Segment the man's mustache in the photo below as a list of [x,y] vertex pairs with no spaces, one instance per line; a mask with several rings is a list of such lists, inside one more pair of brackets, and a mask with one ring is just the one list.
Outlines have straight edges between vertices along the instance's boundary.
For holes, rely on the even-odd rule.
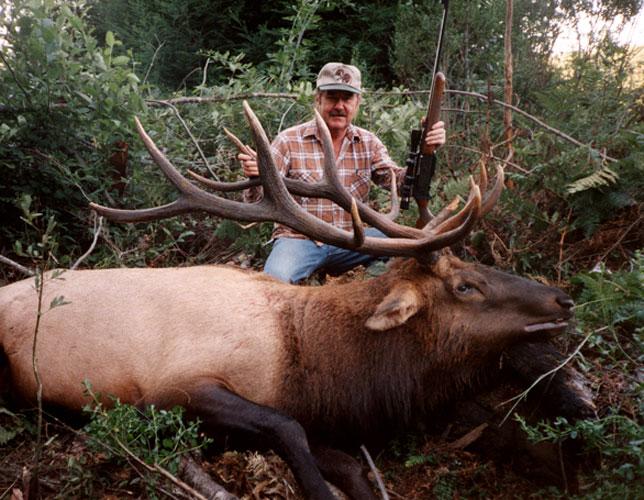
[[345,112],[341,111],[332,111],[328,114],[331,116],[339,116],[346,117],[347,115]]

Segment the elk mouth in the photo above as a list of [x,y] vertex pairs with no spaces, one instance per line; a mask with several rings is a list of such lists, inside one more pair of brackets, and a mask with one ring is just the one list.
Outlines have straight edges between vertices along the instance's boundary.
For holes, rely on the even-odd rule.
[[524,333],[533,334],[542,334],[553,337],[558,335],[563,332],[567,329],[569,324],[565,318],[560,317],[556,319],[540,323],[531,324],[524,327]]

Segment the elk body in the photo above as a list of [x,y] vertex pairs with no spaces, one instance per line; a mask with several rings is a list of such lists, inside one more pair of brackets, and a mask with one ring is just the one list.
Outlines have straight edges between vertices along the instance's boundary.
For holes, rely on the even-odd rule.
[[[554,335],[565,330],[574,306],[570,298],[562,291],[477,264],[467,263],[437,250],[462,238],[477,218],[495,202],[503,175],[484,203],[475,185],[465,208],[455,215],[439,214],[424,231],[398,226],[354,204],[337,188],[329,197],[353,210],[355,230],[351,235],[308,218],[287,194],[311,188],[284,184],[273,165],[264,132],[246,108],[258,149],[265,199],[255,207],[237,206],[194,187],[172,168],[140,129],[149,151],[181,193],[179,200],[170,206],[141,211],[122,211],[93,207],[116,220],[147,220],[189,211],[204,210],[226,216],[235,208],[243,209],[236,218],[263,221],[267,211],[271,220],[280,220],[317,239],[381,255],[404,255],[415,257],[396,264],[389,273],[361,282],[310,287],[288,285],[262,274],[223,267],[67,271],[58,279],[46,281],[44,304],[61,295],[70,303],[42,315],[37,349],[44,402],[77,410],[88,401],[83,395],[83,381],[88,379],[95,391],[119,397],[122,402],[160,407],[185,406],[188,416],[200,418],[207,433],[229,433],[274,449],[289,465],[308,499],[333,499],[324,478],[337,485],[352,499],[376,498],[355,460],[330,446],[348,436],[356,438],[407,424],[415,417],[469,385],[507,347],[526,340]],[[12,395],[29,401],[34,399],[35,383],[31,362],[37,303],[32,279],[0,288],[0,335],[5,373]],[[360,216],[375,222],[392,237],[378,242],[361,235]]]

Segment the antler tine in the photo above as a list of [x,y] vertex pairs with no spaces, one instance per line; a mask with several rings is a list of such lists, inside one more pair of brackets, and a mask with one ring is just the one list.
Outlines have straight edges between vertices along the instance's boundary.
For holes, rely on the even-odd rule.
[[317,109],[314,109],[315,116],[322,139],[324,158],[324,179],[331,185],[338,196],[346,198],[351,196],[345,188],[337,175],[337,170],[335,158],[335,153],[330,132],[327,125],[324,121]]
[[[460,226],[469,215],[469,211],[471,211],[476,203],[481,204],[481,192],[479,186],[474,181],[471,175],[469,179],[470,185],[470,192],[466,204],[461,211],[445,220],[439,224],[427,231],[428,234],[439,234],[450,231],[454,228]],[[480,206],[478,209],[480,215]]]
[[223,130],[225,134],[235,145],[239,151],[239,152],[243,153],[251,155],[250,154],[250,152],[245,144],[231,132],[225,127],[223,127]]
[[[138,134],[154,161],[179,192],[179,198],[174,202],[156,208],[136,210],[126,210],[109,208],[90,202],[90,207],[100,214],[111,220],[118,222],[139,222],[156,220],[170,217],[198,210],[209,211],[203,202],[214,199],[223,201],[223,215],[234,212],[230,201],[215,197],[191,185],[176,169],[159,150],[144,129],[136,116],[134,118]],[[241,220],[252,220],[247,218]]]
[[[215,181],[206,178],[188,169],[187,173],[194,179],[204,185],[221,192],[231,192],[243,190],[262,185],[259,178],[249,179],[232,183]],[[240,153],[251,154],[246,145],[236,136],[225,127],[222,128],[225,134],[235,145]]]
[[483,200],[481,211],[481,218],[485,216],[493,207],[497,202],[503,189],[504,185],[504,168],[498,165],[496,167],[496,174],[495,183],[492,189],[488,192],[486,194]]
[[424,262],[431,262],[436,258],[431,252],[447,247],[464,238],[470,231],[479,218],[481,205],[481,199],[479,187],[474,185],[471,196],[467,204],[457,215],[463,214],[460,225],[456,226],[451,225],[442,227],[433,234],[426,235],[423,239],[419,240],[396,238],[373,238],[367,237],[360,251],[376,255],[401,256],[413,257]]
[[400,204],[398,196],[397,187],[397,181],[395,173],[392,168],[390,171],[391,178],[390,183],[390,210],[388,214],[386,214],[387,219],[393,222],[398,217],[400,210]]
[[435,217],[431,212],[427,206],[423,205],[422,206],[418,206],[419,214],[420,217],[422,221],[425,225],[432,223],[435,219]]
[[356,248],[363,246],[366,236],[364,227],[360,219],[357,204],[355,199],[352,200],[351,208],[352,224],[354,233],[354,242]]
[[460,198],[457,196],[446,206],[428,223],[424,226],[423,231],[428,232],[450,217],[455,212],[458,207]]
[[240,191],[261,185],[259,178],[248,179],[246,180],[234,182],[225,182],[215,181],[204,177],[197,173],[190,170],[186,170],[187,174],[200,183],[217,191],[228,192]]
[[487,169],[483,160],[483,157],[479,162],[479,184],[482,194],[487,192],[489,177],[488,176]]

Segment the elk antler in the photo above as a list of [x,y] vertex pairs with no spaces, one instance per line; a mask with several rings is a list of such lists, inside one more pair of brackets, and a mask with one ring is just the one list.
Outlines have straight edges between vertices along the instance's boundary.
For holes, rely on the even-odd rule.
[[[137,210],[123,210],[110,208],[91,203],[91,208],[107,218],[117,222],[133,222],[157,220],[185,213],[203,212],[226,218],[248,222],[274,221],[286,225],[310,238],[336,246],[378,256],[410,256],[424,261],[434,251],[452,244],[465,237],[482,213],[480,188],[470,178],[470,194],[464,208],[456,214],[438,221],[440,214],[423,230],[403,226],[352,198],[338,177],[330,134],[322,118],[316,113],[325,151],[324,174],[323,180],[313,185],[284,178],[279,172],[272,156],[268,139],[259,121],[245,100],[244,110],[257,151],[259,179],[228,184],[214,183],[221,191],[238,190],[261,184],[265,195],[258,203],[244,203],[226,199],[207,192],[195,186],[179,173],[159,150],[135,117],[138,132],[152,158],[179,193],[178,200],[160,207]],[[352,212],[354,232],[347,232],[323,221],[303,209],[288,192],[298,195],[327,198]],[[386,234],[392,238],[365,237],[361,216]],[[499,195],[494,188],[486,197],[486,205],[493,205]],[[503,186],[503,170],[498,168],[496,185]],[[210,185],[214,184],[191,172],[193,177]],[[451,214],[456,209],[453,203],[447,213]]]
[[[294,179],[284,178],[285,185],[291,194],[313,198],[327,198],[349,212],[354,199],[339,179],[335,162],[335,156],[331,147],[329,151],[324,150],[325,160],[322,179],[314,183],[306,182]],[[377,228],[390,237],[403,237],[420,238],[424,236],[420,230],[395,223],[400,207],[397,195],[396,182],[392,171],[391,190],[391,208],[389,213],[385,216],[360,201],[356,200],[360,216],[363,221]],[[219,182],[207,179],[194,172],[188,170],[188,174],[201,183],[215,190],[225,192],[235,191],[260,186],[261,182],[258,178],[232,183]],[[233,134],[224,127],[224,132],[233,142],[241,153],[249,154],[247,147]],[[328,142],[331,146],[331,140],[328,128],[316,109],[315,112],[316,118],[322,134],[329,133]],[[327,139],[323,137],[323,144]]]

